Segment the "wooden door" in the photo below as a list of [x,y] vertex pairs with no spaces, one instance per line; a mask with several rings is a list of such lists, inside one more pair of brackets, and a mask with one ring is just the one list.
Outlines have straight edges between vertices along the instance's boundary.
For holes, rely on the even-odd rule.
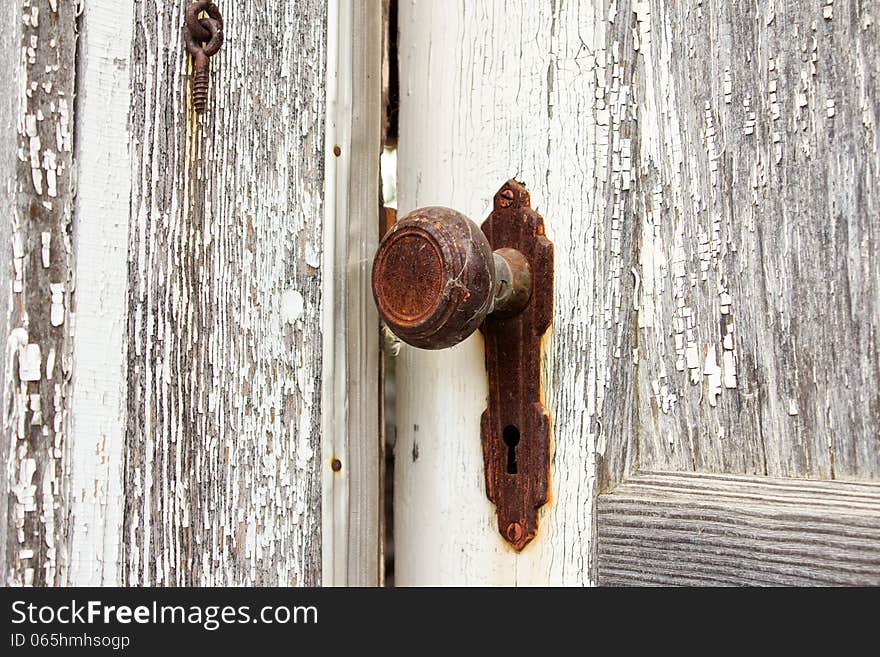
[[208,112],[198,117],[191,107],[191,62],[181,37],[186,0],[18,0],[2,3],[0,134],[0,256],[7,286],[0,296],[0,342],[5,345],[0,481],[0,579],[10,585],[270,585],[373,584],[379,582],[378,332],[366,275],[377,238],[382,13],[380,2],[217,2],[225,19],[225,46],[212,60]]
[[579,1],[569,2],[400,3],[399,212],[430,204],[450,205],[479,221],[488,214],[493,192],[511,176],[526,183],[557,252],[553,325],[545,344],[542,386],[552,425],[551,501],[541,509],[538,537],[518,555],[497,535],[493,507],[485,497],[478,420],[488,398],[480,336],[442,353],[402,350],[398,371],[395,523],[397,584],[880,584],[880,333],[880,206],[880,95],[880,7],[874,2]]
[[645,111],[638,136],[638,178],[633,207],[635,243],[636,379],[632,430],[611,435],[599,457],[598,532],[599,583],[768,584],[880,584],[880,398],[873,386],[880,368],[880,261],[876,253],[880,236],[877,81],[880,74],[880,36],[873,24],[877,3],[770,3],[711,3],[690,10],[678,3],[643,3],[634,12],[633,94]]

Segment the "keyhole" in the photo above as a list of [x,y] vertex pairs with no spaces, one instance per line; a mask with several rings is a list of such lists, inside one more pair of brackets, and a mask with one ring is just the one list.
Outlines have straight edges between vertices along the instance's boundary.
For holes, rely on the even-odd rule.
[[504,442],[507,446],[507,474],[517,475],[516,447],[520,441],[520,431],[515,425],[509,425],[504,428],[502,436]]

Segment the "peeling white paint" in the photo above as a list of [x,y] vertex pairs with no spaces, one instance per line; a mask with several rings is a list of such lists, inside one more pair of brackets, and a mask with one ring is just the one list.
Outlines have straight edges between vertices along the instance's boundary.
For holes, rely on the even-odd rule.
[[304,299],[298,290],[288,290],[283,293],[281,300],[281,314],[282,322],[286,324],[292,324],[301,318],[304,313]]
[[[314,380],[320,377],[323,268],[323,186],[327,3],[311,0],[289,7],[265,25],[265,12],[233,3],[223,7],[225,21],[245,32],[258,26],[266,47],[292,63],[281,78],[243,75],[249,53],[228,43],[212,61],[212,92],[207,115],[198,117],[178,104],[189,97],[189,59],[160,46],[179,37],[184,5],[163,0],[156,7],[133,3],[131,25],[146,25],[145,49],[120,52],[132,82],[148,79],[169,93],[136,95],[130,130],[130,221],[118,229],[131,235],[128,321],[121,329],[130,392],[119,402],[126,411],[126,463],[138,463],[125,472],[126,489],[118,579],[136,585],[230,585],[315,584],[320,582],[320,455],[322,395]],[[82,512],[88,515],[110,490],[83,496]],[[219,140],[210,125],[241,126],[245,116],[248,130],[230,130]],[[107,424],[92,435],[111,438],[120,427]],[[97,370],[95,377],[111,386],[116,372]],[[95,299],[119,312],[116,296]],[[291,50],[290,34],[298,34],[299,46]],[[100,207],[96,192],[92,201],[96,216]],[[109,146],[95,138],[94,148]]]
[[64,323],[65,315],[65,299],[66,285],[62,283],[50,285],[51,297],[51,324],[56,327],[60,326]]
[[22,382],[36,382],[42,380],[42,361],[41,348],[39,344],[25,344],[19,352],[19,377]]
[[42,232],[41,237],[42,246],[41,253],[42,263],[44,268],[48,268],[51,263],[51,233],[47,232]]
[[[122,585],[120,561],[123,507],[125,500],[122,481],[123,448],[125,444],[124,399],[129,386],[125,369],[127,312],[130,187],[130,166],[107,166],[107,162],[130,162],[128,119],[130,108],[130,43],[133,20],[133,1],[113,2],[102,0],[84,3],[78,56],[82,59],[77,126],[77,154],[79,179],[75,210],[79,219],[72,247],[79,255],[76,264],[76,330],[73,343],[75,363],[72,385],[70,502],[72,522],[70,542],[70,583],[79,586]],[[47,358],[46,371],[50,379],[55,369],[56,354],[53,350]],[[56,136],[56,147],[70,141],[70,135],[60,131]],[[64,306],[53,307],[57,320],[63,320]]]
[[[816,372],[826,323],[805,321],[805,311],[817,316],[836,313],[838,327],[851,321],[843,300],[856,284],[861,305],[872,293],[870,255],[852,255],[861,273],[843,283],[836,274],[822,274],[815,263],[827,247],[839,253],[854,248],[844,235],[866,234],[858,219],[865,212],[840,212],[854,203],[854,180],[861,180],[858,205],[873,207],[876,184],[871,155],[878,147],[874,126],[877,104],[864,98],[861,90],[874,58],[873,44],[860,35],[868,21],[869,8],[859,8],[846,23],[823,24],[817,5],[786,5],[785,22],[776,21],[779,4],[763,0],[746,14],[748,36],[741,36],[715,2],[700,20],[696,7],[666,2],[632,5],[638,29],[638,48],[632,64],[640,83],[631,89],[638,117],[638,169],[631,174],[638,182],[633,212],[638,221],[633,307],[637,312],[638,342],[627,349],[638,353],[640,460],[660,469],[701,469],[794,476],[809,471],[824,477],[845,467],[850,473],[878,467],[870,454],[852,451],[860,430],[844,441],[838,428],[830,439],[826,434],[834,416],[838,425],[846,425]],[[859,405],[867,414],[867,397],[849,398],[851,387],[838,367],[826,371],[824,381],[836,380],[834,398],[847,397],[849,409]],[[817,412],[807,415],[792,395],[809,395],[799,379],[813,375]],[[792,408],[801,414],[796,440],[783,418]],[[667,276],[648,280],[659,256],[670,263]],[[709,437],[743,435],[736,450]],[[833,3],[822,0],[822,13],[830,20]],[[699,58],[681,57],[684,42],[689,52],[702,52]],[[861,349],[873,350],[873,338],[865,337]],[[678,393],[676,406],[665,402]],[[862,371],[854,363],[846,372]],[[841,449],[848,463],[841,467]]]
[[[541,509],[538,537],[517,556],[499,536],[494,508],[485,496],[479,422],[487,394],[482,342],[479,334],[444,352],[419,351],[404,345],[397,360],[398,420],[395,501],[395,577],[398,584],[584,584],[590,581],[595,450],[603,450],[603,408],[617,391],[607,389],[618,362],[631,366],[634,350],[628,336],[634,305],[641,323],[652,322],[651,302],[664,257],[656,243],[640,264],[631,262],[632,209],[629,200],[638,178],[629,77],[631,54],[606,37],[608,21],[621,20],[614,2],[607,9],[599,3],[523,3],[513,11],[504,3],[402,3],[400,7],[401,106],[398,160],[398,204],[401,213],[433,203],[454,207],[480,223],[488,213],[495,190],[513,175],[529,187],[533,206],[545,217],[547,234],[555,246],[555,322],[546,340],[542,377],[546,405],[553,421],[554,454],[551,475],[554,502]],[[650,48],[650,35],[637,31],[640,52]],[[628,294],[634,278],[642,280],[639,295],[631,301]],[[637,3],[634,12],[647,11],[648,3]]]

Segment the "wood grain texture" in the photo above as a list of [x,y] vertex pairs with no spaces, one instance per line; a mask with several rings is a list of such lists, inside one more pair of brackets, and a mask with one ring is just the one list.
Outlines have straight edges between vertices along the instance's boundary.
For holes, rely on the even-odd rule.
[[[379,322],[370,287],[371,264],[378,244],[379,178],[382,120],[381,89],[383,12],[380,0],[339,0],[328,4],[327,157],[325,232],[325,269],[324,306],[325,344],[323,374],[324,421],[323,429],[324,475],[323,586],[376,586],[380,580],[380,513]],[[342,467],[334,472],[329,464],[337,458]]]
[[66,582],[68,561],[66,489],[68,468],[72,316],[73,268],[70,234],[75,182],[73,163],[73,133],[76,33],[76,3],[45,0],[20,0],[2,27],[16,71],[5,70],[3,81],[16,103],[15,126],[17,163],[14,172],[4,169],[3,191],[11,238],[3,241],[8,300],[1,324],[8,326],[4,367],[2,445],[5,462],[4,496],[7,518],[2,535],[6,550],[5,581],[7,585],[52,585]]
[[132,585],[315,585],[321,580],[321,431],[322,313],[323,203],[325,148],[326,3],[265,1],[258,6],[222,2],[227,42],[211,62],[211,89],[207,113],[198,119],[190,109],[189,64],[181,38],[183,2],[136,2],[132,69],[132,205],[129,279],[128,370],[130,389],[127,405],[123,581]]
[[599,583],[603,585],[780,585],[789,586],[834,585],[877,586],[880,582],[880,486],[875,484],[807,481],[758,477],[657,473],[639,473],[616,488],[613,492],[599,497],[598,512]]
[[[498,534],[494,508],[485,496],[479,420],[488,394],[482,341],[478,334],[443,352],[423,352],[404,345],[397,366],[397,434],[395,468],[395,576],[397,584],[586,584],[590,579],[596,442],[617,422],[633,423],[623,399],[634,399],[631,370],[614,370],[617,358],[631,359],[628,336],[632,304],[625,287],[631,278],[627,259],[631,238],[620,229],[627,196],[611,152],[630,129],[628,112],[606,50],[609,29],[601,2],[539,3],[497,1],[476,3],[405,2],[400,4],[400,128],[398,170],[400,215],[420,206],[445,204],[480,222],[489,214],[493,193],[511,176],[528,186],[534,208],[544,216],[547,236],[555,245],[554,321],[544,345],[542,384],[552,433],[551,501],[541,509],[537,538],[517,555]],[[612,406],[612,416],[602,420],[609,385],[621,402]]]
[[128,255],[131,178],[129,132],[131,38],[133,29],[133,0],[91,0],[85,4],[79,21],[75,155],[78,177],[73,226],[73,246],[76,260],[76,328],[73,338],[70,423],[69,528],[67,538],[70,548],[69,584],[84,586],[119,585],[124,499],[122,469],[125,441],[125,407],[128,385],[126,364]]
[[594,487],[606,492],[641,468],[874,482],[878,476],[878,284],[877,233],[878,136],[876,3],[666,2],[662,0],[534,4],[499,1],[439,8],[436,3],[403,3],[400,9],[401,105],[399,172],[400,211],[441,203],[482,219],[497,181],[514,175],[528,185],[557,253],[554,325],[545,347],[543,386],[553,425],[552,500],[542,514],[537,540],[515,559],[491,536],[492,510],[483,503],[475,424],[487,390],[479,337],[439,354],[404,348],[399,364],[396,525],[398,583],[582,583],[590,580]]
[[[6,93],[0,99],[0,217],[11,217],[15,216],[18,160],[17,156],[18,146],[17,117],[20,97],[15,93]],[[13,445],[11,433],[5,427],[0,436],[0,584],[7,585],[9,566],[7,559],[7,548],[16,551],[15,543],[9,544],[10,535],[9,514],[10,491],[9,487],[10,449]],[[20,47],[19,21],[20,9],[17,2],[0,3],[0,52],[17,52]],[[20,68],[18,58],[4,57],[0,63],[0,86],[5,89],[18,89]],[[9,333],[8,321],[11,298],[10,294],[0,294],[0,316],[5,321],[0,321],[0,344],[7,344]],[[9,381],[15,359],[5,357],[0,360],[0,381]],[[11,221],[0,221],[0,245],[9,245],[11,241]],[[11,276],[9,260],[13,252],[6,246],[1,252],[5,275]],[[4,404],[7,397],[4,392]]]
[[[880,204],[880,101],[880,6],[875,2],[726,2],[679,3],[653,0],[623,4],[617,16],[632,21],[632,31],[621,47],[630,60],[632,109],[640,125],[631,148],[634,172],[634,226],[638,247],[633,271],[638,283],[638,450],[642,468],[726,472],[829,479],[868,480],[880,479],[880,393],[880,261],[877,257]],[[631,446],[635,432],[620,439]]]

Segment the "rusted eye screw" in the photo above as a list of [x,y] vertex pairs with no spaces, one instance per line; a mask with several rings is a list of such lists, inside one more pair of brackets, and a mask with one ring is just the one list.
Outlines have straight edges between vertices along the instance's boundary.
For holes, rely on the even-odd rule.
[[[198,0],[187,7],[185,14],[184,38],[187,51],[194,57],[193,102],[195,111],[200,114],[206,110],[209,88],[209,63],[208,58],[218,53],[224,41],[223,26],[223,20],[218,7],[209,0]],[[205,11],[209,17],[200,19],[198,15]]]
[[397,222],[383,238],[374,261],[372,280],[373,292],[379,312],[390,329],[403,341],[422,349],[443,349],[459,343],[476,330],[490,313],[495,317],[515,315],[525,307],[531,295],[532,281],[528,262],[521,252],[511,248],[501,248],[493,252],[486,237],[476,224],[461,213],[445,207],[424,207],[411,212]]

